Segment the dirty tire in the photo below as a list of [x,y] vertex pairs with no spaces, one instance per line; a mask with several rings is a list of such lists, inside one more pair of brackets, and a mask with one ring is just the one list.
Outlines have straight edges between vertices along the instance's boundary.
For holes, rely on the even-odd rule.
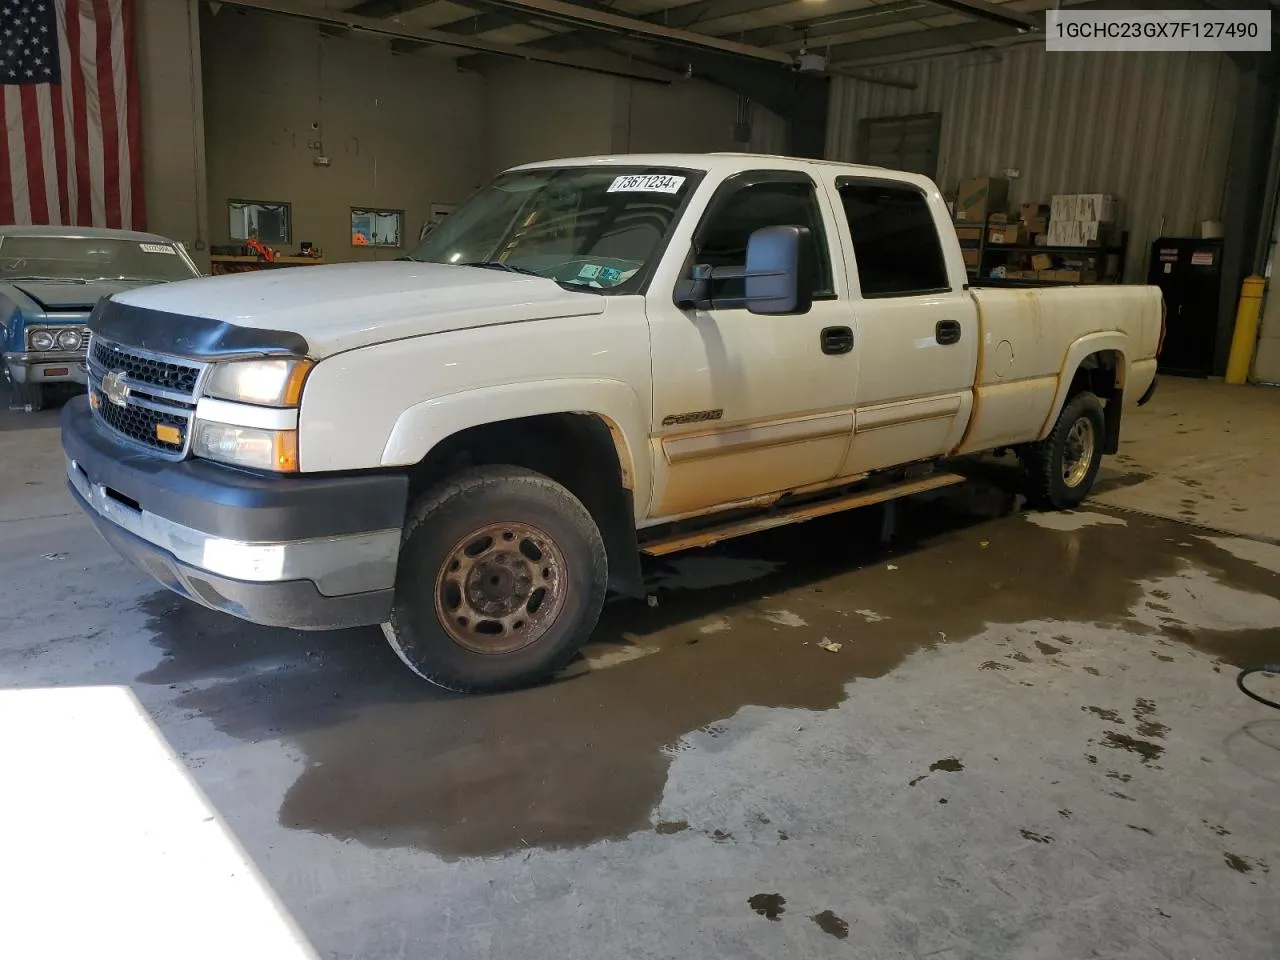
[[10,409],[15,411],[38,412],[45,407],[45,390],[44,385],[27,383],[19,384],[10,380]]
[[[1067,509],[1077,506],[1089,495],[1100,467],[1105,426],[1105,418],[1102,404],[1094,394],[1086,391],[1075,394],[1067,400],[1049,437],[1025,450],[1023,460],[1030,483],[1032,499],[1040,506],[1056,509]],[[1086,450],[1081,449],[1081,436],[1088,437]]]
[[[588,639],[597,622],[607,589],[607,558],[601,534],[586,507],[567,488],[536,472],[511,466],[486,466],[461,472],[423,495],[412,507],[403,530],[391,619],[382,628],[391,646],[410,669],[433,684],[461,693],[491,692],[536,683],[565,666]],[[478,632],[483,627],[501,629],[500,636]]]

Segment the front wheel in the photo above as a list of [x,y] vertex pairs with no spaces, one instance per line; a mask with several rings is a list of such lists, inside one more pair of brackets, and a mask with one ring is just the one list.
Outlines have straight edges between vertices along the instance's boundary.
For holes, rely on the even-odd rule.
[[1105,434],[1105,416],[1101,401],[1091,392],[1080,392],[1067,400],[1048,438],[1024,450],[1023,459],[1035,499],[1054,509],[1068,509],[1076,506],[1088,496],[1095,482],[1101,463],[1103,438]]
[[546,678],[567,664],[592,633],[603,605],[608,577],[604,542],[590,513],[568,489],[541,474],[515,467],[483,467],[461,473],[423,496],[413,507],[403,533],[391,619],[382,627],[391,646],[410,669],[428,681],[456,692],[486,692],[525,685]]

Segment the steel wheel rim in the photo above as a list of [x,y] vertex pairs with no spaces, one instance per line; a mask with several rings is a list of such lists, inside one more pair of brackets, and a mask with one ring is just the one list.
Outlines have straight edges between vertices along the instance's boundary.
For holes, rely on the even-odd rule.
[[1072,424],[1067,433],[1064,445],[1062,476],[1066,486],[1072,488],[1080,485],[1088,473],[1093,460],[1095,444],[1095,433],[1092,421],[1085,417],[1081,417]]
[[562,550],[546,532],[527,523],[490,523],[461,538],[446,555],[435,582],[434,601],[439,622],[452,639],[461,646],[476,653],[498,655],[513,653],[539,640],[557,620],[565,602],[567,566]]

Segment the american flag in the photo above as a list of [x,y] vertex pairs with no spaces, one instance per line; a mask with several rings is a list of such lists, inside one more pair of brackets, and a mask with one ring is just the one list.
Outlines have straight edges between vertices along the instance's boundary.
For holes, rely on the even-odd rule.
[[138,229],[145,227],[138,87],[133,54],[133,0],[0,0],[0,165],[0,223],[83,225]]

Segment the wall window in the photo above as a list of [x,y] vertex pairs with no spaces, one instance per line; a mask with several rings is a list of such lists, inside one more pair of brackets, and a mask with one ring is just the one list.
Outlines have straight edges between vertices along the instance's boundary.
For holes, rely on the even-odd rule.
[[950,290],[944,257],[936,226],[924,194],[913,188],[863,181],[840,181],[838,188],[852,238],[862,298],[906,296]]
[[291,240],[291,208],[289,203],[277,202],[230,200],[228,204],[229,218],[229,237],[234,240],[246,240],[254,238],[265,244],[289,244]]
[[351,208],[351,234],[353,246],[365,246],[398,248],[404,246],[402,241],[404,218],[404,210],[369,209]]
[[916,173],[936,179],[942,116],[939,112],[904,116],[864,119],[859,122],[857,159],[859,163]]
[[[696,262],[714,267],[745,265],[748,239],[755,230],[771,226],[800,226],[808,229],[812,249],[804,260],[813,265],[814,297],[833,296],[831,261],[814,184],[806,180],[767,180],[742,186],[729,195],[716,197],[710,217],[699,229]],[[712,300],[738,300],[745,296],[745,282],[741,279],[712,280],[710,295]]]

